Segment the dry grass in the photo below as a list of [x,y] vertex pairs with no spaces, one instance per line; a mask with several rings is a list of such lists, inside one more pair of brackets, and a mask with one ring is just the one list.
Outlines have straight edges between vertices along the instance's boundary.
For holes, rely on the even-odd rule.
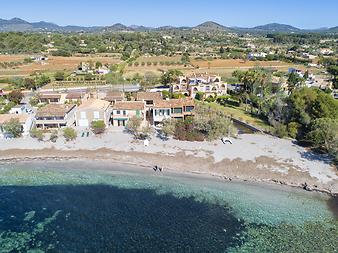
[[[84,61],[92,61],[94,64],[97,60],[105,64],[113,64],[118,63],[121,61],[112,57],[90,56],[81,57],[79,56],[67,57],[53,56],[49,56],[48,61],[44,64],[36,62],[29,64],[17,67],[13,69],[0,69],[0,76],[15,75],[27,75],[31,74],[35,72],[53,72],[62,70],[71,71],[75,70],[77,68],[78,64]],[[0,55],[0,62],[19,61],[23,61],[24,58],[29,57],[29,55]]]
[[278,61],[246,61],[239,59],[215,59],[211,61],[203,60],[193,60],[191,61],[193,65],[197,67],[198,66],[201,68],[209,68],[207,67],[214,68],[239,68],[243,67],[244,68],[248,68],[257,66],[266,67],[277,67],[294,65],[289,63]]
[[146,57],[148,56],[141,56],[135,61],[140,63],[143,62],[167,62],[165,61],[172,62],[177,62],[181,60],[181,57],[179,56],[170,57],[166,56],[152,56]]
[[[224,77],[230,77],[233,71],[237,69],[248,69],[257,66],[274,68],[285,72],[290,67],[295,67],[304,69],[304,66],[278,61],[247,61],[231,59],[218,59],[210,61],[198,60],[192,60],[192,64],[196,67],[185,67],[182,65],[160,65],[159,62],[176,62],[180,61],[180,56],[171,57],[163,56],[152,56],[150,57],[142,56],[135,61],[140,63],[140,66],[127,66],[125,70],[125,75],[128,77],[132,76],[137,73],[143,75],[147,72],[152,72],[157,75],[161,75],[163,71],[170,69],[178,69],[187,74],[207,72],[211,74],[218,74]],[[121,62],[120,60],[115,57],[106,57],[103,55],[95,55],[91,56],[60,57],[50,56],[46,64],[36,63],[36,62],[11,69],[0,69],[0,77],[21,76],[28,75],[37,72],[41,72],[50,73],[62,70],[71,71],[75,70],[78,64],[83,61],[90,61],[94,62],[99,61],[105,64],[115,64]],[[25,58],[29,57],[29,55],[0,55],[0,62],[21,61]],[[157,62],[157,65],[147,65],[141,66],[141,61],[142,62]]]

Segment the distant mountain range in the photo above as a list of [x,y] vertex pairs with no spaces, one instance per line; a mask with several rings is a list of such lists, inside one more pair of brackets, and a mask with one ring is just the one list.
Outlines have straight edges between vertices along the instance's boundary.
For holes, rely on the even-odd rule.
[[227,27],[212,21],[208,21],[193,27],[176,27],[172,26],[154,27],[148,27],[136,25],[127,26],[120,23],[109,26],[95,26],[89,27],[68,25],[66,26],[60,26],[56,24],[44,21],[36,22],[29,22],[19,18],[13,18],[8,20],[0,19],[0,32],[7,32],[11,31],[22,32],[43,32],[41,31],[50,32],[99,32],[140,31],[157,31],[180,30],[192,30],[208,32],[242,32],[257,33],[261,32],[264,33],[283,32],[287,33],[298,32],[331,32],[338,33],[338,26],[330,28],[308,29],[301,29],[290,25],[274,23],[249,28],[235,27]]

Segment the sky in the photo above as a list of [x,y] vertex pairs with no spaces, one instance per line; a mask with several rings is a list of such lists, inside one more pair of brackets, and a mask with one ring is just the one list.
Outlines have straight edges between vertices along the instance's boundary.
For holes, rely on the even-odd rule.
[[206,21],[214,21],[226,26],[251,27],[274,22],[288,24],[301,28],[310,28],[332,27],[338,25],[338,0],[240,0],[137,0],[49,0],[0,0],[0,18],[7,19],[18,17],[26,20],[30,22],[41,21],[41,20],[51,22],[61,25],[102,26],[111,25],[115,23],[122,23],[126,25],[140,25],[156,27],[165,25],[182,26],[194,26]]

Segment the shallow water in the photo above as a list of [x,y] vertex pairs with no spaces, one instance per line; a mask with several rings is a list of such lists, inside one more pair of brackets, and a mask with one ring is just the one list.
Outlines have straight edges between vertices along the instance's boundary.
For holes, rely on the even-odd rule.
[[329,197],[323,194],[306,192],[299,190],[276,186],[226,182],[215,179],[152,172],[152,170],[135,170],[121,166],[91,162],[37,162],[31,163],[4,164],[0,166],[0,252],[55,252],[311,252],[334,252],[338,245],[334,239],[337,233],[337,222],[328,204]]

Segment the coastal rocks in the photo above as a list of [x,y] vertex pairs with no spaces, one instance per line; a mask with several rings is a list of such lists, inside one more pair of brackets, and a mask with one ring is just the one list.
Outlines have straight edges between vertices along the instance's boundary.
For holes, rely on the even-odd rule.
[[304,190],[309,191],[313,191],[313,190],[306,182],[301,185]]
[[286,185],[288,184],[284,181],[273,179],[271,179],[272,182],[278,184],[282,185]]

